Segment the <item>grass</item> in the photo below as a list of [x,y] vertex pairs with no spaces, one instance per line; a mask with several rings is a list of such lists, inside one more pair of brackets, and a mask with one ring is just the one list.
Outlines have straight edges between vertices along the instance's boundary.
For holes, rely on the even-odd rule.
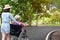
[[0,19],[0,26],[1,24],[1,17]]
[[41,24],[41,26],[60,26],[60,24]]
[[[60,24],[38,24],[38,26],[60,26]],[[36,26],[36,23],[33,23],[32,26]],[[0,27],[1,25],[1,17],[0,19]],[[28,25],[27,22],[26,25]]]
[[[60,24],[38,24],[38,26],[60,26]],[[32,26],[36,26],[36,23],[32,24],[30,25]],[[28,24],[27,23],[27,25],[28,25]]]

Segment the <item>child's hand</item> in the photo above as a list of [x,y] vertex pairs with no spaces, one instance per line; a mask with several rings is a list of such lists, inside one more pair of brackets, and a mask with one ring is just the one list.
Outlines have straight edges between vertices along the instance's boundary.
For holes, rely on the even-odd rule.
[[21,23],[18,24],[21,25]]

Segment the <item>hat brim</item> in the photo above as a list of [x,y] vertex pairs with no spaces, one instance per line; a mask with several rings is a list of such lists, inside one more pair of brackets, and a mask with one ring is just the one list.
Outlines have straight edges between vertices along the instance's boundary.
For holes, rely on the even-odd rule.
[[11,7],[5,7],[7,8],[3,8],[5,9],[9,9]]

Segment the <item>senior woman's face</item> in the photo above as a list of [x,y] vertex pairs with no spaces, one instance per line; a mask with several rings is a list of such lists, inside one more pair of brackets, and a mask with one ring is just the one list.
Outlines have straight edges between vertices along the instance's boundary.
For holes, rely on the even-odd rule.
[[20,18],[15,19],[18,21],[20,21]]

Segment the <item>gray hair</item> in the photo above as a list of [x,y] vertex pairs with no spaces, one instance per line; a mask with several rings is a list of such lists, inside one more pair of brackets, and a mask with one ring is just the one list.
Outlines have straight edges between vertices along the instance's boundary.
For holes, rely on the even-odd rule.
[[18,15],[16,15],[15,18],[16,19],[20,18],[20,16]]

